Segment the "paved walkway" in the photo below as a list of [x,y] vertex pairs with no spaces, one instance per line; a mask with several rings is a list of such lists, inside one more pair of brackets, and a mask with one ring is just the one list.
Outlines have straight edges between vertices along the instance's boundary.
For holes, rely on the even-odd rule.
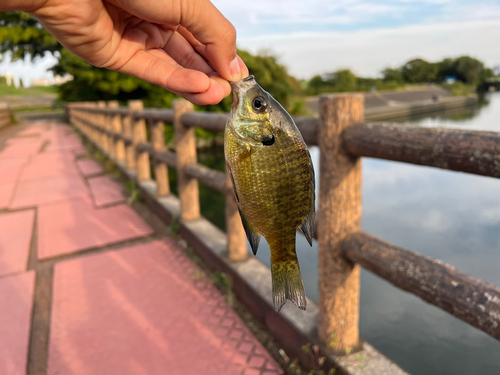
[[86,156],[87,151],[72,130],[66,125],[44,122],[37,122],[20,128],[0,148],[0,374],[58,375],[141,374],[279,374],[283,372],[200,269],[163,233],[158,233],[127,203],[120,184],[105,175],[102,167]]

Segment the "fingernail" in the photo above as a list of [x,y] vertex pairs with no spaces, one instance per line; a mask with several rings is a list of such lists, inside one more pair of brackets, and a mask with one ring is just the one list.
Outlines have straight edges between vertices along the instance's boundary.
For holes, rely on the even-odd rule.
[[231,61],[230,66],[230,73],[233,79],[233,81],[237,81],[241,79],[241,71],[238,59],[236,57]]

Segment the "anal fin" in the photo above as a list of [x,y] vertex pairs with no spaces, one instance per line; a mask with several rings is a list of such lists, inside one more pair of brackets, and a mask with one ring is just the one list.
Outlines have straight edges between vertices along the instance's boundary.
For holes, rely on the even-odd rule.
[[313,238],[314,234],[315,214],[314,208],[313,208],[306,219],[303,222],[300,226],[300,229],[306,238],[311,247],[312,245]]
[[254,255],[256,255],[258,248],[261,236],[255,229],[246,219],[244,215],[241,210],[240,208],[239,211],[243,226],[244,227],[247,238],[251,246]]

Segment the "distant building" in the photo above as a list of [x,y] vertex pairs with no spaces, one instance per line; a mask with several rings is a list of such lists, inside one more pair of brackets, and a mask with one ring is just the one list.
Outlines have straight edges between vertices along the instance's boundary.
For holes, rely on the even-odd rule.
[[64,76],[58,76],[60,75],[55,76],[54,80],[54,84],[57,86],[61,85],[69,81],[73,80],[73,76],[67,74]]
[[457,80],[455,76],[447,76],[443,79],[443,83],[448,84],[454,84]]
[[45,77],[38,77],[40,78],[35,78],[31,79],[31,85],[34,86],[51,86],[52,84],[51,80],[49,78]]
[[1,74],[0,77],[1,77],[5,78],[6,84],[9,86],[15,85],[15,76],[9,73],[4,73],[6,74]]
[[496,76],[500,76],[500,65],[495,66],[493,67],[493,71]]

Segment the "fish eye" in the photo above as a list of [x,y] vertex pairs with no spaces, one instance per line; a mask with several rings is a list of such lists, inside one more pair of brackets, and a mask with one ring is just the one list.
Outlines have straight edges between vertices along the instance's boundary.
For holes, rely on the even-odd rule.
[[258,96],[254,98],[252,102],[252,106],[255,111],[260,113],[265,111],[267,107],[267,104],[264,98],[260,96]]

